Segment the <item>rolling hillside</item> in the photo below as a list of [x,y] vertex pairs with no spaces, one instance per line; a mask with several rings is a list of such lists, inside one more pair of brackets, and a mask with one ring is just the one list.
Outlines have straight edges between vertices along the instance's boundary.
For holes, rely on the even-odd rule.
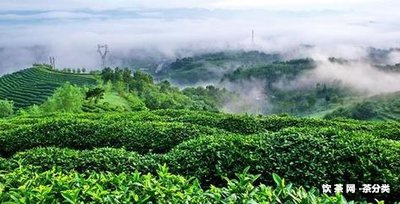
[[244,52],[246,51],[232,51],[230,52],[225,52],[207,53],[200,55],[178,59],[170,64],[160,68],[154,72],[155,77],[159,79],[166,79],[176,84],[183,85],[191,85],[202,82],[216,82],[220,80],[225,73],[229,73],[235,70],[239,67],[245,67],[268,64],[281,59],[281,56],[277,54],[267,54],[262,52],[254,51]]
[[351,103],[353,104],[343,106],[338,108],[332,112],[327,114],[324,118],[334,118],[338,117],[355,119],[362,120],[377,120],[386,121],[395,120],[400,121],[400,92],[396,92],[394,93],[384,94],[373,96],[357,102]]
[[0,99],[5,99],[13,101],[16,108],[21,108],[36,104],[42,104],[48,97],[52,95],[55,89],[68,82],[79,85],[92,85],[96,83],[96,80],[93,75],[83,74],[76,74],[64,73],[53,71],[43,66],[34,66],[34,67],[0,77]]

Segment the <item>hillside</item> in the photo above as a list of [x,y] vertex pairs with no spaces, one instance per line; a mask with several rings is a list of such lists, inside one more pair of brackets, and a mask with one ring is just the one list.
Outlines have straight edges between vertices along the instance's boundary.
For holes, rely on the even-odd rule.
[[302,84],[297,81],[302,75],[316,69],[317,62],[312,59],[305,58],[286,61],[277,61],[269,64],[263,65],[252,66],[244,68],[239,68],[232,72],[225,74],[221,80],[221,84],[227,83],[231,86],[238,87],[246,90],[246,86],[251,87],[258,83],[257,89],[263,92],[265,96],[262,100],[268,105],[269,109],[261,111],[264,114],[279,114],[283,113],[300,116],[307,116],[330,110],[343,102],[347,97],[357,96],[352,90],[344,86],[338,81],[334,81],[329,83],[321,82],[306,83]]
[[400,91],[395,93],[383,94],[370,97],[348,105],[339,107],[330,113],[326,114],[325,118],[334,118],[338,117],[355,119],[362,120],[381,120],[386,121],[395,120],[400,121]]
[[191,57],[179,58],[175,61],[160,68],[154,71],[154,74],[156,78],[169,80],[174,83],[181,85],[191,85],[203,82],[217,82],[222,78],[225,73],[229,73],[240,67],[244,67],[267,64],[275,61],[280,60],[281,56],[277,54],[268,54],[257,51],[223,51],[225,52],[208,53],[197,55]]
[[81,86],[86,85],[92,85],[96,84],[96,80],[93,75],[83,74],[76,74],[53,71],[44,66],[36,66],[0,77],[0,99],[12,100],[14,103],[16,108],[21,108],[30,106],[34,104],[42,104],[48,97],[52,95],[55,90],[63,84],[67,82]]
[[[224,89],[219,89],[212,86],[180,89],[172,85],[167,81],[155,82],[151,75],[139,71],[133,72],[129,69],[105,68],[97,75],[83,75],[64,73],[36,66],[1,78],[5,81],[14,79],[13,90],[23,96],[25,86],[41,84],[51,84],[55,94],[42,106],[13,114],[0,120],[0,203],[28,199],[33,203],[50,203],[54,202],[89,203],[144,202],[159,203],[164,200],[180,203],[236,203],[240,201],[276,203],[344,203],[344,197],[348,200],[373,202],[375,198],[389,202],[397,201],[399,192],[400,126],[398,122],[372,122],[341,119],[331,120],[270,115],[266,116],[236,115],[217,112],[221,105],[238,97]],[[266,87],[284,102],[279,110],[301,111],[292,108],[329,108],[326,97],[333,101],[335,94],[343,92],[336,88],[321,84],[305,92],[279,91],[272,84]],[[234,83],[253,75],[275,79],[285,76],[289,79],[303,70],[312,69],[312,60],[298,60],[278,63],[258,68],[238,71],[225,79]],[[353,194],[320,194],[322,184],[353,183],[360,187],[365,183],[390,184],[390,193],[368,194],[357,191]],[[381,105],[388,113],[397,114],[391,110],[399,105],[392,102],[398,98],[398,94],[372,97],[368,100]],[[69,101],[80,103],[68,112],[65,106],[77,103],[55,103]],[[96,79],[103,82],[88,89],[80,86],[96,83]],[[62,84],[67,81],[78,85]],[[54,111],[46,106],[59,108]],[[36,95],[44,94],[37,90]],[[47,105],[53,103],[58,106]]]

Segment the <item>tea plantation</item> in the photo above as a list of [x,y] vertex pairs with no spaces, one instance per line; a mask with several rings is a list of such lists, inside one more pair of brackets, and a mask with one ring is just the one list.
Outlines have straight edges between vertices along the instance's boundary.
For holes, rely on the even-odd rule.
[[[211,203],[346,203],[353,199],[356,203],[384,201],[392,204],[400,199],[400,124],[396,122],[363,122],[351,120],[335,120],[307,119],[285,116],[252,116],[181,110],[158,110],[127,113],[110,113],[53,114],[36,116],[21,116],[0,120],[0,202],[21,203]],[[321,194],[323,184],[351,184],[360,188],[364,184],[390,184],[390,193],[364,193],[357,191],[353,194]]]
[[59,72],[51,70],[44,66],[34,66],[34,67],[0,77],[0,99],[4,100],[6,99],[14,102],[16,108],[21,108],[30,106],[34,104],[41,104],[46,101],[48,97],[50,97],[57,88],[68,82],[78,85],[91,85],[96,84],[96,80],[92,75],[86,74],[76,74]]

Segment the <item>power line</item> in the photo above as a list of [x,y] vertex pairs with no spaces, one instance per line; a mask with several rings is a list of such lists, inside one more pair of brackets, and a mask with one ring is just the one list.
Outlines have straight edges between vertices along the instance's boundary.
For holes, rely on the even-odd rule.
[[252,43],[254,46],[254,30],[252,30]]

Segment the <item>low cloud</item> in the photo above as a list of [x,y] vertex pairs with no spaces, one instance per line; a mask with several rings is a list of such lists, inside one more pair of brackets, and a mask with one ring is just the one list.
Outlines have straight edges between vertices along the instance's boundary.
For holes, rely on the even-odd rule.
[[387,64],[393,65],[398,64],[400,63],[400,50],[395,50],[397,51],[394,51],[389,54]]
[[[176,0],[169,5],[160,1],[150,3],[130,2],[121,0],[117,2],[107,1],[100,3],[96,1],[76,1],[76,5],[68,1],[61,1],[55,3],[44,0],[18,2],[6,0],[0,4],[0,74],[25,68],[36,62],[47,62],[48,56],[55,56],[58,67],[85,67],[89,69],[96,69],[101,65],[100,58],[96,52],[97,44],[109,44],[110,51],[109,66],[133,65],[123,64],[138,56],[144,57],[136,52],[149,53],[149,58],[154,59],[152,52],[157,54],[157,61],[162,62],[199,53],[227,50],[259,50],[268,53],[284,53],[287,58],[311,57],[317,51],[322,55],[350,58],[358,58],[365,57],[365,49],[369,47],[388,48],[399,46],[400,33],[397,20],[400,16],[396,9],[397,1],[388,0],[384,3],[371,0],[367,3],[359,1],[352,3],[359,9],[354,9],[348,4],[332,1],[317,4],[312,0],[300,4],[290,0],[282,4],[270,4],[263,1],[252,1],[244,3],[237,1],[209,1],[201,5],[197,0],[181,2]],[[37,57],[36,47],[44,47],[46,51]],[[251,37],[251,30],[255,31],[254,43]],[[391,58],[390,62],[397,61],[395,53]],[[32,10],[25,10],[30,6]]]
[[242,81],[241,83],[237,83],[225,82],[218,85],[225,88],[228,90],[235,92],[239,97],[235,100],[230,101],[223,105],[222,111],[230,113],[237,113],[260,114],[264,114],[268,112],[272,107],[268,100],[268,98],[265,89],[265,82],[262,80],[251,79],[246,81]]
[[392,72],[387,72],[379,69],[366,62],[358,61],[346,63],[336,63],[331,61],[327,60],[318,60],[316,68],[304,74],[297,79],[285,85],[280,84],[280,87],[282,87],[294,89],[302,87],[311,87],[318,83],[332,83],[339,82],[345,86],[353,89],[361,93],[365,93],[368,95],[373,95],[377,94],[395,92],[400,90],[400,73]]

